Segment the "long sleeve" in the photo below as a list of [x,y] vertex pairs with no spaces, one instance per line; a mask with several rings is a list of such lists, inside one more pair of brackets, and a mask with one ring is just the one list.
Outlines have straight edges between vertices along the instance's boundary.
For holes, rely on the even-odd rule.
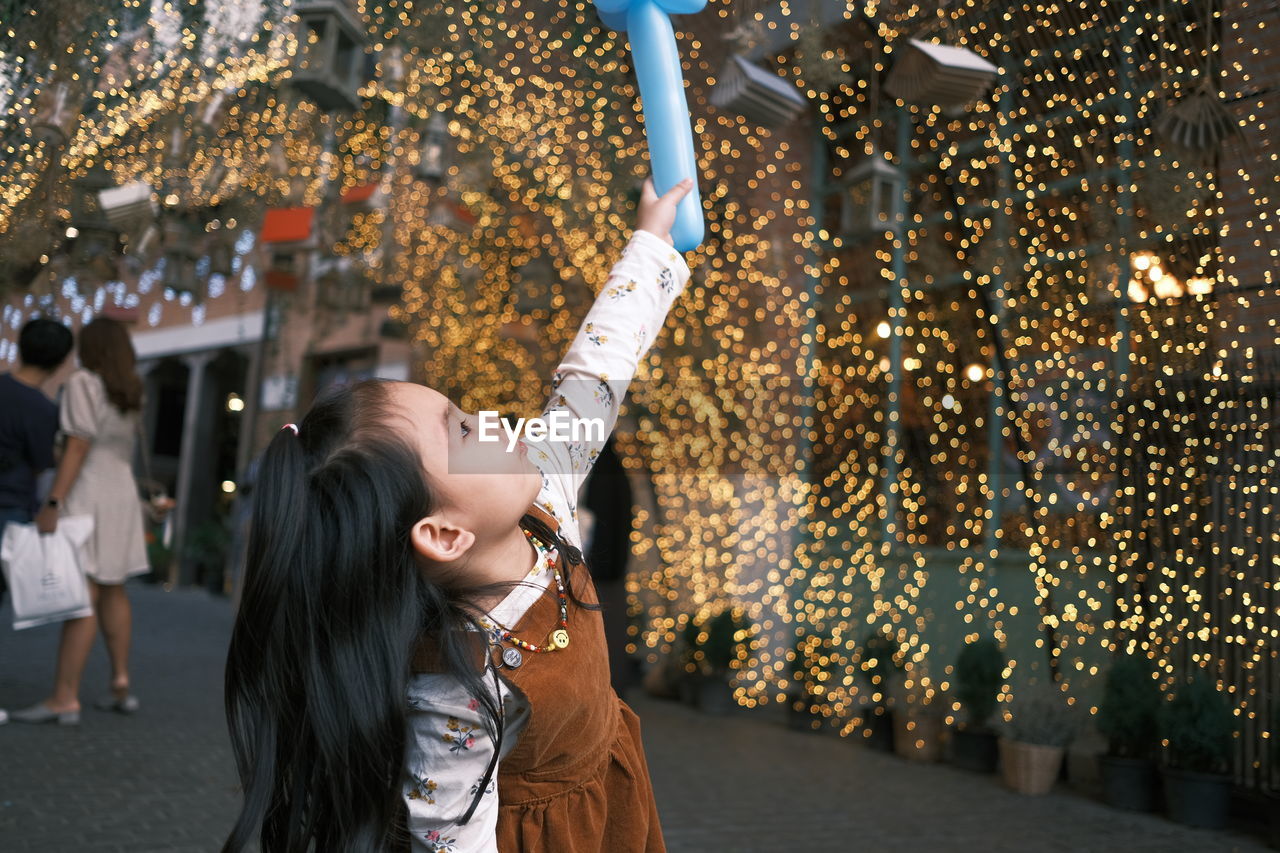
[[[497,773],[490,778],[479,804],[467,824],[458,824],[478,791],[494,749],[494,743],[483,727],[479,702],[469,696],[459,682],[445,674],[421,674],[411,680],[408,695],[408,726],[403,794],[408,810],[408,826],[414,853],[496,853],[496,831],[498,812]],[[507,753],[515,742],[527,714],[520,697],[511,693],[504,683],[502,690],[508,717],[502,752]]]
[[601,430],[579,429],[575,435],[568,426],[545,440],[528,443],[547,484],[556,483],[564,494],[571,513],[576,513],[577,494],[616,424],[619,409],[640,362],[660,332],[669,311],[686,286],[691,273],[681,254],[665,241],[649,232],[636,230],[586,316],[576,336],[554,374],[549,401],[541,416],[554,428],[557,417],[564,423],[595,421],[603,425]]

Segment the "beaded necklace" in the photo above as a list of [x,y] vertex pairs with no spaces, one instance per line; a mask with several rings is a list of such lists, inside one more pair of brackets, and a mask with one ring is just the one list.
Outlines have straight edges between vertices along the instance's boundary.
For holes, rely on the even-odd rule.
[[[546,557],[549,565],[552,569],[557,589],[559,613],[558,627],[552,630],[545,645],[539,646],[514,636],[510,630],[486,618],[482,622],[494,630],[502,640],[510,642],[518,648],[537,653],[558,651],[567,647],[569,643],[569,634],[567,628],[567,597],[563,581],[558,568],[559,554],[555,549],[548,551],[533,533],[527,530],[521,530],[540,555]],[[504,661],[509,659],[504,654]]]

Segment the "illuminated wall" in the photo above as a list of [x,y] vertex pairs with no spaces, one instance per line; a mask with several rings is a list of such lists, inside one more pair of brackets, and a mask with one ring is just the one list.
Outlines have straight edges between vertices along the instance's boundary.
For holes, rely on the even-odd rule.
[[[938,9],[896,0],[852,4],[819,27],[805,4],[720,1],[677,21],[709,228],[688,289],[637,380],[618,443],[631,465],[648,472],[653,496],[634,533],[634,649],[651,662],[670,652],[687,620],[737,606],[755,623],[756,640],[737,667],[739,701],[752,706],[780,700],[802,683],[820,717],[854,735],[869,701],[861,644],[871,632],[891,633],[917,699],[949,704],[950,668],[964,640],[994,634],[1012,654],[1008,699],[1030,681],[1054,681],[1080,707],[1093,709],[1099,674],[1118,645],[1146,652],[1171,684],[1188,665],[1206,663],[1233,697],[1242,723],[1238,779],[1265,784],[1260,748],[1276,696],[1276,542],[1274,537],[1275,267],[1276,164],[1273,48],[1263,39],[1268,8],[1254,0],[1024,4],[970,0]],[[549,373],[622,245],[635,215],[628,196],[644,173],[642,125],[624,41],[598,28],[590,3],[361,1],[375,74],[356,113],[325,116],[285,85],[298,48],[281,3],[95,4],[66,0],[0,38],[4,158],[0,227],[6,286],[38,267],[37,289],[108,286],[57,258],[76,176],[104,156],[117,182],[141,176],[180,201],[255,224],[266,205],[317,204],[328,194],[381,179],[387,202],[332,227],[327,239],[365,266],[376,284],[404,287],[396,317],[409,324],[422,355],[416,375],[463,403],[530,413],[544,401]],[[880,87],[909,36],[969,47],[1002,69],[991,94],[959,110],[895,103]],[[729,53],[783,37],[765,59],[808,94],[807,115],[783,129],[761,128],[708,102]],[[839,186],[872,147],[887,154],[905,178],[903,229],[854,238]],[[1195,149],[1169,142],[1196,112],[1229,116],[1238,130]],[[443,118],[451,140],[445,181],[419,178],[432,116]],[[56,94],[65,82],[82,113],[56,144]],[[164,162],[179,106],[186,149],[180,169]]]
[[[899,644],[913,701],[927,701],[950,687],[951,667],[963,642],[986,634],[1005,642],[1012,659],[1006,701],[1031,682],[1056,683],[1070,701],[1094,712],[1103,669],[1115,648],[1135,649],[1151,658],[1167,686],[1200,664],[1231,694],[1241,726],[1235,772],[1246,785],[1275,784],[1264,756],[1277,682],[1277,548],[1265,522],[1274,507],[1276,448],[1267,414],[1276,401],[1275,244],[1268,222],[1275,216],[1276,157],[1266,130],[1276,111],[1257,83],[1274,64],[1256,3],[1096,4],[1060,6],[965,3],[934,16],[908,4],[866,4],[828,44],[842,49],[857,82],[833,89],[822,149],[838,177],[875,145],[905,172],[907,221],[901,233],[854,240],[840,232],[839,198],[828,199],[811,238],[825,257],[818,375],[824,391],[811,535],[797,553],[816,567],[794,587],[797,618],[812,639],[799,671],[819,709],[850,734],[860,730],[868,700],[860,643],[874,630],[888,630]],[[871,92],[908,36],[970,47],[1002,69],[991,96],[960,111],[897,103]],[[1198,147],[1178,144],[1173,119],[1210,111],[1240,125]],[[787,62],[803,80],[803,59]],[[1206,75],[1219,82],[1202,95]]]

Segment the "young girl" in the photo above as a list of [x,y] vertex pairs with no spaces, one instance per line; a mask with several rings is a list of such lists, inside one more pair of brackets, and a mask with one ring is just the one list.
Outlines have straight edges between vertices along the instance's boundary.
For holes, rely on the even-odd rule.
[[616,418],[625,389],[690,274],[668,237],[677,204],[693,185],[685,181],[660,198],[646,181],[635,232],[556,372],[544,421],[560,416],[603,422],[604,430],[535,441],[532,433],[510,451],[504,430],[499,441],[484,441],[480,422],[431,388],[405,383],[366,381],[327,395],[300,422],[282,429],[262,455],[245,571],[245,585],[228,655],[225,702],[245,803],[223,851],[242,851],[257,838],[263,851],[551,851],[555,853],[648,853],[665,850],[635,715],[611,690],[601,614],[580,550],[575,498]]

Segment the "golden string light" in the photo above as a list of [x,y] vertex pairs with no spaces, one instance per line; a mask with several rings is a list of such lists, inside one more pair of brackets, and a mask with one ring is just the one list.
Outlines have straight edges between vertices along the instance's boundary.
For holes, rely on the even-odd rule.
[[[853,735],[887,687],[870,679],[869,636],[890,638],[913,700],[955,711],[951,667],[963,642],[993,635],[1011,658],[1003,702],[1030,681],[1052,681],[1079,707],[1095,709],[1101,675],[1116,647],[1141,650],[1171,686],[1189,665],[1210,666],[1243,721],[1237,767],[1242,781],[1261,779],[1278,669],[1273,422],[1277,292],[1275,107],[1260,76],[1273,57],[1257,0],[1224,6],[1192,0],[1050,4],[965,0],[931,11],[905,0],[849,3],[823,39],[800,38],[812,23],[785,4],[757,4],[745,21],[737,4],[718,0],[678,23],[709,235],[690,260],[695,275],[636,381],[618,437],[624,456],[649,484],[633,531],[632,650],[654,663],[677,647],[687,625],[733,606],[754,625],[734,664],[737,701],[752,707],[803,693],[817,717]],[[321,204],[331,174],[343,190],[382,180],[388,203],[354,214],[332,237],[336,253],[365,258],[377,283],[403,286],[392,316],[407,323],[423,355],[416,374],[463,405],[530,414],[543,403],[549,376],[633,224],[629,195],[644,173],[644,135],[624,39],[599,27],[590,2],[362,0],[376,71],[360,111],[324,116],[285,84],[298,47],[284,4],[268,3],[217,41],[195,21],[134,2],[70,40],[69,60],[3,42],[5,179],[0,188],[0,231],[13,245],[66,222],[71,182],[107,153],[115,181],[166,182],[164,123],[180,115],[189,127],[191,204],[225,203],[247,224],[267,205]],[[779,39],[771,63],[807,95],[811,123],[770,130],[709,105],[728,54],[729,32]],[[969,48],[1000,68],[992,93],[963,108],[897,103],[880,90],[909,37]],[[905,182],[905,223],[869,238],[846,231],[841,186],[869,151],[886,152]],[[1178,143],[1178,118],[1206,80],[1239,129],[1201,150]],[[63,144],[31,130],[42,95],[69,81],[89,107]],[[413,175],[433,115],[447,123],[452,159],[440,184]],[[218,91],[232,95],[216,129],[198,131],[198,114]]]

